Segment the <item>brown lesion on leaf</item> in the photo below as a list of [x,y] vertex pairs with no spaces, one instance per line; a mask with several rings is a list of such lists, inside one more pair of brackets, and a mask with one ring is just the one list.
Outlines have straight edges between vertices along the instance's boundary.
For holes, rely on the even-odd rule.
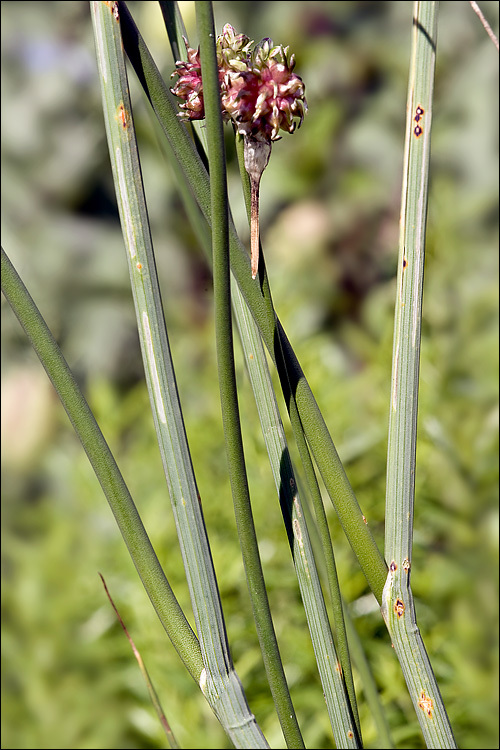
[[130,114],[124,106],[123,101],[118,106],[115,119],[121,124],[123,130],[127,130],[130,125]]
[[423,134],[423,129],[420,124],[421,121],[425,113],[425,111],[421,105],[417,105],[415,112],[414,120],[417,124],[414,128],[413,132],[416,138],[418,138]]
[[111,10],[113,14],[114,19],[118,22],[119,20],[119,13],[118,2],[114,1],[116,2],[105,2],[105,3]]
[[405,559],[402,564],[403,570],[408,573],[411,567],[411,563],[408,558],[405,558]]
[[105,0],[105,5],[109,7],[113,14],[114,19],[118,22],[119,20],[119,15],[118,2],[106,2]]
[[399,598],[397,598],[395,603],[394,606],[394,611],[398,617],[400,619],[403,615],[405,610],[405,606],[403,601]]
[[416,113],[414,118],[415,122],[417,122],[418,123],[425,113],[425,111],[419,104],[416,109]]
[[352,730],[350,730],[347,732],[347,736],[349,739],[353,739],[354,738],[354,734],[353,734]]
[[420,709],[424,711],[428,716],[430,718],[432,718],[433,707],[433,703],[432,699],[428,696],[426,696],[425,691],[421,691],[419,703],[418,704]]
[[396,571],[398,567],[395,561],[392,561],[390,565],[390,570],[391,572],[395,572]]
[[415,116],[413,119],[417,124],[413,129],[413,133],[416,138],[420,138],[424,130],[419,123],[425,114],[425,109],[419,104],[415,111]]
[[419,104],[415,111],[415,117],[412,119],[417,123],[413,129],[413,134],[416,138],[420,138],[420,137],[424,131],[423,127],[419,124],[421,120],[425,114],[425,109]]

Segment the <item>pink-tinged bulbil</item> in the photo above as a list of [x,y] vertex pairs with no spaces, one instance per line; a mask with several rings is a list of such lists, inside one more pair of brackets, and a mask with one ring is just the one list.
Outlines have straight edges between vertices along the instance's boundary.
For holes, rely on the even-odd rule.
[[288,59],[288,49],[281,46],[273,46],[271,39],[263,39],[253,52],[249,64],[249,69],[232,78],[230,87],[222,94],[223,106],[241,134],[273,141],[280,139],[279,130],[285,130],[292,134],[297,126],[301,124],[307,109],[304,85],[301,78],[293,72],[295,62],[293,55]]
[[201,66],[199,54],[199,49],[195,50],[189,47],[186,39],[184,39],[188,58],[186,62],[182,61],[176,62],[176,70],[171,76],[178,75],[179,79],[176,84],[171,90],[173,94],[182,99],[180,117],[191,120],[195,120],[204,119],[205,115],[204,109],[202,85]]

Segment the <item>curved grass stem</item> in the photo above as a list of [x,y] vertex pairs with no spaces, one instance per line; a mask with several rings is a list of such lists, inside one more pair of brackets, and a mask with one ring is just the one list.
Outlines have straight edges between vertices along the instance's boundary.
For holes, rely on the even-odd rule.
[[1,252],[1,268],[2,290],[23,327],[58,394],[72,424],[82,444],[111,508],[135,566],[164,628],[193,678],[198,681],[203,669],[203,662],[199,643],[176,599],[160,565],[132,498],[110,450],[98,426],[87,402],[58,345],[47,326],[37,307],[2,247]]

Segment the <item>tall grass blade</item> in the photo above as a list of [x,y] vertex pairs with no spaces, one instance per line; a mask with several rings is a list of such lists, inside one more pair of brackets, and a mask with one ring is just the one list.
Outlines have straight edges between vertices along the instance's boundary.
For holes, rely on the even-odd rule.
[[306,521],[291,461],[260,334],[236,284],[233,284],[233,302],[237,312],[236,316],[246,362],[255,397],[264,438],[279,498],[315,654],[335,741],[338,747],[361,747],[361,742],[357,726],[352,714],[342,674],[343,670],[337,656],[322,592]]
[[179,746],[161,705],[158,695],[142,657],[129,633],[127,628],[109,592],[107,585],[103,576],[99,573],[105,592],[131,647],[133,653],[137,661],[138,665],[147,687],[150,699],[157,714],[165,734],[168,745],[173,750],[177,750]]
[[363,644],[358,634],[348,609],[346,607],[345,612],[345,621],[349,639],[349,646],[353,661],[359,675],[365,700],[370,710],[377,729],[378,737],[378,741],[376,746],[388,750],[394,749],[394,744],[392,739],[388,722],[384,710],[373,673],[364,650]]
[[[299,544],[305,556],[307,570],[311,574],[303,578],[298,569],[299,583],[304,584],[311,577],[318,578],[305,518],[302,511],[300,497],[294,491],[296,485],[276,400],[263,350],[261,337],[249,312],[245,313],[241,293],[234,291],[239,303],[237,307],[243,309],[240,316],[247,324],[240,331],[257,403],[265,441],[282,503],[282,509],[285,523],[289,528],[291,518],[290,509],[298,503],[297,510],[302,520],[298,528],[304,525],[304,545]],[[292,392],[289,404],[289,414],[307,485],[313,503],[326,566],[337,639],[337,651],[354,721],[360,739],[361,733],[341,597],[328,524],[321,494],[294,396]],[[317,598],[318,590],[313,584],[314,598],[301,590],[313,641],[319,633],[314,623],[318,620],[324,624],[324,638],[331,637],[328,621],[323,615],[324,603],[322,596]],[[251,184],[244,165],[243,138],[236,136],[236,147],[249,222],[251,222],[252,205]],[[332,684],[329,673],[332,668],[332,661],[327,669],[326,663],[320,659],[318,664],[324,687],[328,710],[334,705],[328,700],[334,695],[330,691]],[[286,460],[276,462],[276,447]],[[337,690],[335,700],[345,700],[345,694]],[[265,261],[262,257],[261,265],[265,275]],[[317,657],[324,652],[318,647]],[[301,561],[301,557],[294,556],[294,561]],[[286,468],[287,476],[283,480],[283,472]],[[284,504],[282,495],[283,487],[285,491]],[[282,357],[281,346],[278,350]],[[252,377],[252,370],[257,373]]]

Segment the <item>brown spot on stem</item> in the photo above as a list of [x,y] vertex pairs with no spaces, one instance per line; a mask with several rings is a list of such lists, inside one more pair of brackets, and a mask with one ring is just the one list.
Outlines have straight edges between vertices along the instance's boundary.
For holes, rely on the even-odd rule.
[[403,615],[405,610],[405,606],[403,601],[399,598],[397,598],[397,599],[394,606],[394,610],[398,617],[400,619]]
[[347,736],[349,739],[353,739],[354,735],[351,729],[347,732]]
[[105,2],[105,6],[106,4],[111,10],[116,21],[119,21],[119,15],[118,2]]
[[421,691],[420,698],[418,705],[431,719],[432,717],[433,703],[432,699],[428,696],[426,696],[425,691]]
[[391,572],[395,572],[396,571],[398,566],[397,565],[395,562],[396,561],[392,561],[390,565],[390,570]]
[[423,132],[423,128],[420,123],[425,113],[425,110],[419,104],[415,111],[414,122],[418,123],[417,124],[414,129],[413,132],[416,138],[419,138]]
[[411,567],[411,564],[408,558],[405,558],[405,559],[402,564],[403,570],[408,573]]
[[125,108],[122,102],[121,102],[117,109],[116,119],[122,126],[124,130],[127,130],[130,125],[130,114]]

